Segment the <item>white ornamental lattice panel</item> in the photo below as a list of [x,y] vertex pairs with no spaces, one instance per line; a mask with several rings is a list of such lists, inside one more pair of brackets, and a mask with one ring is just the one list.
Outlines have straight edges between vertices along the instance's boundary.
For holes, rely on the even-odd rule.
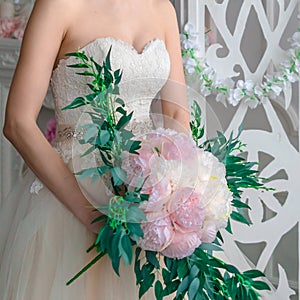
[[[259,169],[261,176],[268,178],[267,186],[275,188],[275,191],[264,192],[252,191],[244,195],[252,208],[249,217],[252,223],[250,227],[237,223],[233,224],[234,236],[225,234],[225,244],[226,254],[224,258],[244,269],[255,266],[266,273],[278,290],[264,295],[264,299],[277,300],[298,299],[299,266],[300,254],[299,248],[300,192],[299,115],[299,88],[298,83],[286,85],[286,90],[275,100],[269,99],[255,110],[250,110],[245,103],[240,103],[236,110],[231,107],[226,108],[220,104],[215,104],[213,97],[209,97],[207,104],[219,119],[219,125],[228,135],[232,130],[235,131],[242,122],[245,126],[240,139],[247,144],[248,159],[252,161],[260,161]],[[271,74],[286,57],[286,51],[288,47],[287,39],[299,26],[297,18],[299,11],[299,0],[189,0],[188,5],[188,22],[194,25],[195,30],[199,33],[198,41],[201,45],[205,45],[205,32],[207,27],[211,28],[215,40],[206,50],[203,46],[201,55],[205,56],[210,64],[216,71],[219,79],[231,77],[235,80],[241,79],[254,81],[260,83],[267,72]],[[208,117],[206,124],[210,125]]]

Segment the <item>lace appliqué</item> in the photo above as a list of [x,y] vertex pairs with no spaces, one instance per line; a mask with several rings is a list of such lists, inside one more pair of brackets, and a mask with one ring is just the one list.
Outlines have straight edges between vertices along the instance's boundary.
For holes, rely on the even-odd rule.
[[40,180],[36,178],[32,184],[30,188],[30,193],[33,194],[38,194],[39,192],[44,186],[40,181]]

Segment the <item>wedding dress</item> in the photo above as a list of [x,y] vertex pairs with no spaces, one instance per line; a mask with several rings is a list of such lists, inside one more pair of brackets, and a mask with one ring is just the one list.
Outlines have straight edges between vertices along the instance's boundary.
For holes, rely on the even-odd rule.
[[[86,250],[95,240],[95,235],[90,232],[54,196],[47,188],[40,183],[31,171],[27,171],[22,181],[17,185],[1,207],[0,218],[0,259],[2,255],[0,274],[0,300],[134,300],[138,299],[138,290],[135,284],[135,276],[132,266],[121,266],[120,277],[115,274],[107,257],[104,258],[71,285],[66,287],[66,282],[94,257],[95,253],[87,254]],[[163,40],[155,39],[147,43],[141,53],[128,43],[109,37],[95,39],[82,48],[88,56],[93,56],[96,61],[102,63],[111,46],[111,64],[113,70],[121,69],[123,73],[120,89],[120,97],[125,101],[128,111],[134,111],[131,128],[136,135],[143,134],[152,127],[149,115],[151,102],[168,78],[170,67],[169,56]],[[74,155],[73,142],[76,137],[75,126],[84,116],[81,109],[67,110],[60,109],[70,103],[77,97],[88,94],[90,89],[86,86],[89,78],[77,75],[75,70],[67,66],[76,62],[74,56],[60,61],[51,78],[51,85],[55,102],[55,112],[58,125],[57,132],[58,138],[54,147],[66,164],[71,168]],[[154,299],[153,292],[149,292],[144,299]],[[17,206],[12,208],[14,202]]]

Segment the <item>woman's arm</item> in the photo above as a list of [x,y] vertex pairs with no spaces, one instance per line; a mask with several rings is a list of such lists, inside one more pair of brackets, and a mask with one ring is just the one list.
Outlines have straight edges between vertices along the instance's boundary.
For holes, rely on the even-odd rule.
[[96,232],[99,225],[91,225],[91,221],[96,217],[95,214],[89,206],[91,205],[83,195],[74,176],[66,166],[63,161],[52,148],[36,124],[36,120],[42,105],[49,83],[55,61],[69,24],[76,1],[58,0],[37,0],[36,2],[25,33],[21,49],[21,52],[9,93],[6,111],[3,133],[11,142],[20,153],[27,164],[37,176],[62,203],[84,224],[92,231]]
[[181,54],[180,38],[177,21],[176,13],[174,8],[170,1],[163,1],[164,8],[162,9],[164,18],[165,28],[165,39],[167,48],[170,58],[171,67],[168,81],[163,88],[161,92],[162,104],[162,111],[164,118],[164,127],[174,129],[180,132],[184,132],[189,134],[190,130],[189,122],[190,120],[190,115],[188,107],[186,88],[184,73]]

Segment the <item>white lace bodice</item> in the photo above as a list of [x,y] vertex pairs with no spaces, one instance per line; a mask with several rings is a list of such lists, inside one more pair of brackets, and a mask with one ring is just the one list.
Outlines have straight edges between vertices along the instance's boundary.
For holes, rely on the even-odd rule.
[[[170,69],[170,59],[164,41],[160,39],[155,39],[148,42],[140,53],[131,45],[124,41],[109,37],[97,38],[79,50],[84,51],[87,56],[92,56],[100,65],[105,58],[111,45],[111,65],[113,70],[121,69],[123,74],[120,86],[120,96],[125,102],[128,112],[134,111],[131,128],[136,134],[142,134],[150,125],[150,120],[149,115],[151,103],[167,80]],[[87,85],[89,78],[82,76],[76,74],[77,70],[67,66],[76,63],[74,56],[60,61],[57,67],[53,72],[51,80],[51,85],[55,103],[55,111],[58,127],[63,127],[66,125],[75,127],[78,122],[85,115],[82,114],[84,107],[71,110],[62,111],[61,108],[71,103],[76,97],[83,96],[91,92]],[[63,156],[67,160],[71,150],[65,143],[57,143],[56,148]]]

